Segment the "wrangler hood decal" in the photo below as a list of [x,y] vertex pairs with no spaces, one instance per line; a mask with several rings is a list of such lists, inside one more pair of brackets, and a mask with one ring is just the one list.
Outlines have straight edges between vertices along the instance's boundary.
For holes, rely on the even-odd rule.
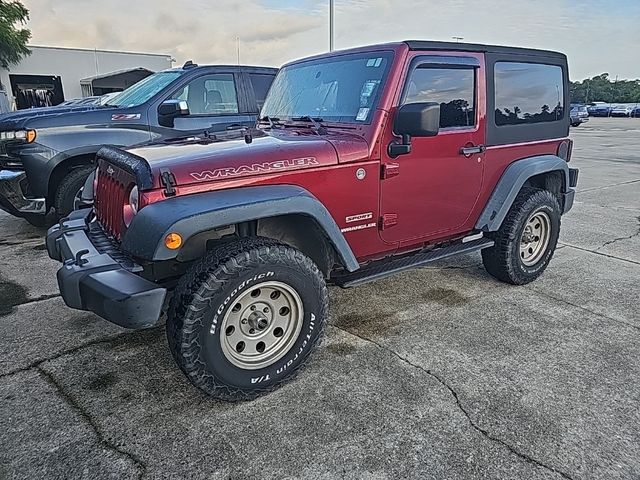
[[269,135],[255,138],[248,145],[243,139],[218,142],[185,142],[177,144],[152,145],[130,150],[134,154],[145,159],[149,165],[153,173],[155,187],[159,187],[158,180],[160,169],[169,169],[175,177],[177,186],[210,181],[219,181],[248,176],[275,174],[281,172],[336,164],[338,160],[336,150],[328,139],[315,135]]

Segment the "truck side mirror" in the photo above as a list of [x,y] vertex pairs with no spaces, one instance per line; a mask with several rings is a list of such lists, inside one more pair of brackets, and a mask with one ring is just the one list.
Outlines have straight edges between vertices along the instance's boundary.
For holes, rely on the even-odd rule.
[[174,119],[181,116],[188,116],[190,112],[186,101],[182,100],[166,100],[159,105],[158,109],[159,123],[164,126],[169,127],[174,127]]
[[411,153],[411,137],[428,137],[435,136],[439,133],[440,117],[440,107],[439,103],[431,102],[423,102],[421,103],[413,103],[402,105],[398,110],[395,119],[393,128],[393,132],[402,136],[402,142],[392,142],[389,146],[389,155],[394,158],[400,155]]

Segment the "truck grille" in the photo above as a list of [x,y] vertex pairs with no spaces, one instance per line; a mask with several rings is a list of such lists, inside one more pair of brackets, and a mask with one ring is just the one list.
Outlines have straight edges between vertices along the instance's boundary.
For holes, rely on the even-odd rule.
[[105,232],[119,242],[125,227],[124,225],[123,210],[129,191],[133,186],[135,182],[131,175],[123,170],[103,160],[98,160],[97,182],[94,205],[97,219],[103,228]]

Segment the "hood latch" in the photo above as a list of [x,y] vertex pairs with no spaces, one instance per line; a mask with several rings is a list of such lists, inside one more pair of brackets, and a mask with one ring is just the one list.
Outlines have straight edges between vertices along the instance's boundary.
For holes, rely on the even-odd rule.
[[176,190],[175,188],[177,184],[174,174],[168,169],[160,169],[160,179],[161,183],[165,188],[164,192],[167,197],[176,196]]

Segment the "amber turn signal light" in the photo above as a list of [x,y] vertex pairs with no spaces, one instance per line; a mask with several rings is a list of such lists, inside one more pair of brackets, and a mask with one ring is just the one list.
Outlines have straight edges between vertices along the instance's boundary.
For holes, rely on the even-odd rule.
[[169,249],[174,250],[179,248],[182,244],[182,237],[177,233],[169,233],[165,238],[165,246]]
[[28,143],[32,143],[35,141],[36,137],[36,131],[34,130],[27,130],[26,133],[26,142]]

